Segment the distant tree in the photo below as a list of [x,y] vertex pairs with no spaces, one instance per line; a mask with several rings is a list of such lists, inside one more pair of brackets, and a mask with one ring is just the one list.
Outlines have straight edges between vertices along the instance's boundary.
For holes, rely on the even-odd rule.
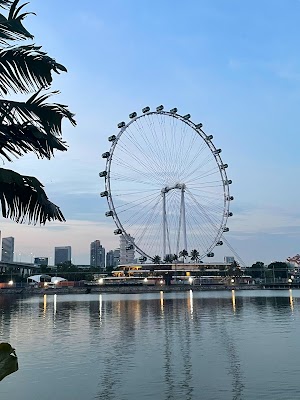
[[288,274],[289,265],[285,262],[282,262],[276,261],[274,262],[273,262],[268,265],[268,269],[272,271],[273,275],[273,277],[278,279],[279,278],[284,279],[282,278],[287,278]]
[[[32,44],[19,45],[18,41],[32,39],[34,38],[25,28],[22,23],[25,18],[29,13],[21,13],[22,8],[28,3],[19,6],[19,0],[0,0],[0,8],[8,10],[7,17],[0,12],[0,157],[10,163],[14,157],[19,157],[31,152],[39,158],[53,158],[55,150],[62,151],[68,150],[65,143],[61,138],[62,130],[62,120],[65,118],[75,125],[74,116],[65,105],[46,102],[52,94],[59,92],[42,93],[42,90],[50,88],[53,73],[66,72],[66,68],[42,51],[40,46]],[[41,183],[35,177],[22,175],[9,169],[0,168],[0,196],[2,216],[13,220],[19,223],[38,223],[43,224],[47,221],[52,220],[65,221],[64,217],[60,209],[48,199]],[[7,97],[2,98],[12,93],[21,94],[33,94],[25,101],[13,101]]]
[[184,250],[180,251],[179,256],[180,257],[182,258],[182,262],[184,263],[186,258],[188,257],[188,251],[186,249],[182,249]]
[[164,258],[164,262],[167,263],[172,263],[173,259],[173,255],[171,254],[167,254]]
[[243,275],[243,273],[239,265],[236,261],[233,261],[233,262],[229,267],[226,272],[226,275],[232,277],[239,277]]
[[200,255],[198,250],[194,249],[191,252],[190,256],[192,261],[194,261],[194,263],[198,262],[199,260],[199,255]]
[[259,261],[255,262],[257,263],[251,264],[253,265],[249,268],[247,268],[246,273],[250,275],[253,278],[258,278],[263,279],[265,276],[265,266],[263,262]]
[[173,254],[172,259],[172,261],[176,261],[174,262],[178,261],[178,256],[175,254]]
[[161,257],[159,255],[155,255],[153,258],[153,263],[156,264],[160,264],[161,262]]

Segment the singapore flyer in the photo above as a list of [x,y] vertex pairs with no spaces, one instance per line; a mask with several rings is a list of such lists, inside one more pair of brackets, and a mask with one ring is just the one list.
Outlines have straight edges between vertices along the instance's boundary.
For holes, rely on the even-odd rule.
[[159,256],[163,261],[169,254],[178,256],[197,250],[197,259],[214,256],[213,247],[223,245],[222,236],[228,231],[227,220],[232,214],[228,208],[232,199],[229,188],[232,182],[227,177],[227,164],[223,163],[220,149],[213,144],[213,136],[205,133],[201,123],[192,123],[190,114],[180,115],[176,108],[166,111],[162,105],[153,110],[146,106],[139,115],[135,112],[129,114],[129,122],[120,122],[116,134],[109,137],[110,149],[101,155],[106,161],[106,168],[99,175],[105,179],[105,190],[101,193],[101,197],[106,197],[108,205],[107,217],[113,217],[116,226],[114,233],[125,237],[131,249],[134,248],[143,258],[152,260]]

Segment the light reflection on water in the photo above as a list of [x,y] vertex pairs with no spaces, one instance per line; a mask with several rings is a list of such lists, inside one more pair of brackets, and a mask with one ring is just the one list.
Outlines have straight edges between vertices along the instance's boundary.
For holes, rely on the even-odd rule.
[[300,330],[299,322],[300,290],[272,291],[231,291],[225,292],[150,293],[131,295],[103,294],[69,295],[45,295],[40,297],[22,298],[0,296],[0,341],[11,343],[16,349],[19,361],[19,371],[0,382],[0,398],[18,400],[53,399],[72,400],[81,399],[118,400],[153,399],[252,400],[256,399],[287,400],[300,398],[300,349],[298,345]]

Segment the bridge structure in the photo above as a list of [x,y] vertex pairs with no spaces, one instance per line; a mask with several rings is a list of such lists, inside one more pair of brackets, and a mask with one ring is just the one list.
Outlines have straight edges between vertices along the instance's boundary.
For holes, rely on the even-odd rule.
[[6,262],[0,261],[0,274],[6,274],[10,273],[15,276],[18,275],[22,276],[22,277],[33,274],[40,271],[40,266],[39,266],[35,264],[22,262]]

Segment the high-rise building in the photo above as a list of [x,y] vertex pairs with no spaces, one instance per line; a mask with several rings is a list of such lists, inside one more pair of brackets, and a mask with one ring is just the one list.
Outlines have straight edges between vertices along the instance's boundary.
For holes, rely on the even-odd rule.
[[101,244],[99,240],[94,240],[90,245],[90,263],[91,267],[93,267],[103,269],[105,268],[105,249]]
[[120,263],[120,249],[118,248],[114,250],[114,260],[115,266],[118,266]]
[[125,237],[126,236],[121,235],[120,238],[120,264],[127,264],[134,263],[134,259],[135,253],[134,245],[131,243],[134,243],[134,238],[129,235],[130,236],[132,241],[128,241]]
[[55,259],[54,265],[58,265],[67,262],[71,262],[71,246],[65,246],[61,247],[55,247],[55,254],[54,261]]
[[115,251],[111,250],[106,253],[106,268],[113,268],[115,267],[114,256],[114,252]]
[[106,268],[114,268],[119,264],[120,260],[120,249],[116,249],[114,250],[110,250],[106,255]]
[[48,257],[35,257],[34,260],[34,264],[41,266],[48,266]]
[[230,264],[232,264],[235,260],[233,256],[225,256],[224,258],[224,262]]
[[13,262],[14,254],[14,237],[7,237],[2,239],[2,254],[1,261],[6,262]]

